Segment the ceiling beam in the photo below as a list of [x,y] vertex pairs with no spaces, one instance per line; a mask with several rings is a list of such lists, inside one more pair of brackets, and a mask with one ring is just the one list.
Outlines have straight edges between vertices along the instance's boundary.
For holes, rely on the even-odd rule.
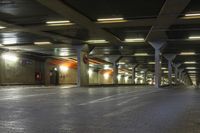
[[88,18],[72,8],[59,0],[50,0],[52,1],[46,0],[36,0],[39,2],[43,5],[47,7],[53,11],[57,13],[66,18],[67,18],[74,23],[75,23],[83,27],[88,29],[88,30],[98,34],[98,35],[103,37],[103,39],[105,39],[109,41],[113,44],[118,45],[118,44],[121,45],[123,44],[121,40],[112,34],[104,30],[100,27],[94,22],[92,21]]
[[161,29],[165,29],[167,30],[171,25],[175,23],[178,17],[182,11],[183,11],[190,1],[191,0],[166,0],[166,1],[163,6],[157,18],[146,38],[146,41],[157,41],[159,40],[164,41],[168,38],[164,30],[158,30]]
[[41,36],[47,37],[52,39],[55,40],[65,43],[69,43],[74,42],[76,41],[80,43],[81,42],[82,42],[81,40],[69,38],[70,37],[65,37],[58,35],[45,32],[34,30],[36,29],[31,29],[21,26],[9,23],[4,21],[0,21],[0,25],[7,27],[7,28],[0,30],[0,32],[12,31],[17,32],[15,31],[21,32],[25,32],[30,33]]

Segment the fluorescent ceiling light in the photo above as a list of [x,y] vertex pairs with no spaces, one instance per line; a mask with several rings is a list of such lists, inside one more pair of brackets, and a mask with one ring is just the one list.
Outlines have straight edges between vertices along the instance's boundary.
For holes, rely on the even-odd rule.
[[186,69],[198,69],[195,67],[186,67]]
[[2,44],[5,45],[7,45],[12,44],[10,45],[14,44],[17,44],[18,40],[18,38],[3,38],[2,42],[3,40]]
[[45,41],[43,42],[34,42],[35,45],[42,45],[53,44],[51,42]]
[[168,73],[168,71],[163,71],[163,73]]
[[1,26],[0,25],[0,29],[3,29],[7,27]]
[[85,42],[91,44],[100,43],[110,43],[108,41],[104,40],[89,40]]
[[56,24],[48,24],[48,26],[64,26],[73,25],[73,23],[60,23]]
[[117,21],[124,20],[124,18],[120,17],[116,18],[103,18],[97,19],[98,22],[109,21]]
[[124,40],[126,41],[124,42],[144,42],[145,41],[144,38],[128,38]]
[[163,67],[160,69],[165,70],[168,68]]
[[150,54],[146,53],[135,53],[134,56],[148,56]]
[[57,24],[70,23],[70,21],[68,20],[63,20],[59,21],[48,21],[45,23],[50,24]]
[[200,13],[188,13],[184,15],[187,17],[189,17],[200,16]]
[[155,62],[148,62],[148,64],[155,64]]
[[188,73],[196,73],[196,71],[188,71]]
[[200,36],[190,36],[189,39],[192,40],[196,40],[200,39]]
[[197,53],[193,52],[181,52],[180,55],[195,55]]
[[194,61],[188,61],[184,62],[184,64],[196,64],[196,62]]
[[124,63],[126,62],[120,62],[117,64],[122,65],[126,64]]

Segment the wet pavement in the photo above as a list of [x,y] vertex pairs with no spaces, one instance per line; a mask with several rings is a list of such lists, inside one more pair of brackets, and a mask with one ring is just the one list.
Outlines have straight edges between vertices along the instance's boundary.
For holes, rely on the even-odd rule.
[[34,86],[17,86],[13,87],[0,87],[0,133],[200,133],[200,90],[189,88],[174,88],[156,89],[153,87],[145,87],[141,86],[135,87],[126,86],[114,87],[103,87],[77,88],[72,86],[68,87],[46,87],[42,86],[38,87]]

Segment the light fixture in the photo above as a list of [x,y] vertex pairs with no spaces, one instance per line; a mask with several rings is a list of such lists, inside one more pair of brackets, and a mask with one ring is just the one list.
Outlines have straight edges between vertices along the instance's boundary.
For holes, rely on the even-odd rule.
[[154,62],[148,62],[148,64],[152,65],[156,63]]
[[107,81],[109,77],[109,74],[108,73],[104,73],[104,77]]
[[195,55],[197,53],[193,52],[182,52],[178,55]]
[[121,79],[121,75],[118,75],[117,78],[119,81]]
[[73,25],[73,23],[72,23],[68,20],[62,20],[58,21],[48,21],[45,23],[49,26],[62,26],[69,25]]
[[68,20],[62,20],[60,21],[47,21],[46,24],[57,24],[70,23],[70,21]]
[[125,42],[144,42],[146,40],[143,38],[127,38],[126,37]]
[[196,73],[196,71],[188,71],[188,73]]
[[59,67],[61,71],[66,72],[67,72],[69,68],[65,66],[62,65]]
[[148,56],[150,54],[146,53],[135,53],[134,56]]
[[118,65],[125,65],[125,62],[119,62]]
[[198,69],[195,67],[186,67],[186,69]]
[[91,69],[90,70],[89,68],[88,73],[90,77],[93,73],[93,70]]
[[124,18],[120,17],[117,17],[113,18],[101,18],[97,19],[98,22],[103,23],[108,23],[121,22],[125,21]]
[[3,38],[2,41],[3,46],[4,45],[8,45],[17,44],[18,40],[18,38],[16,37],[12,37],[14,38]]
[[160,69],[165,70],[168,68],[163,67]]
[[0,25],[0,29],[5,29],[7,27],[1,26]]
[[125,82],[128,82],[129,77],[127,75],[125,78]]
[[110,43],[106,40],[101,39],[97,40],[90,40],[86,41],[86,43],[93,44],[97,44]]
[[200,13],[189,13],[185,14],[185,17],[189,17],[200,16]]
[[188,61],[184,62],[184,64],[196,64],[196,62],[194,61]]
[[190,36],[189,39],[192,40],[199,40],[200,38],[200,36]]
[[45,45],[52,44],[52,43],[47,41],[43,41],[41,42],[34,42],[35,45]]
[[163,71],[163,73],[168,73],[168,71]]
[[15,55],[17,54],[11,53],[3,53],[2,56],[3,59],[9,61],[16,62],[20,59]]
[[104,65],[104,69],[110,69],[110,65]]

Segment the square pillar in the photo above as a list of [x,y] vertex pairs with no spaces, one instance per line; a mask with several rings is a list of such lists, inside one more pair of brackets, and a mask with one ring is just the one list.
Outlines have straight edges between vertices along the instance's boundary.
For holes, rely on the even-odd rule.
[[137,65],[132,65],[132,84],[135,84],[135,72]]
[[177,86],[178,84],[178,70],[179,72],[178,68],[182,65],[180,63],[178,64],[173,64],[173,65],[175,69],[175,82]]
[[172,83],[172,61],[175,59],[176,55],[174,54],[165,54],[164,56],[168,61],[168,78],[169,84],[171,87]]
[[149,42],[151,46],[155,49],[155,87],[158,88],[160,87],[161,83],[161,51],[165,45],[165,42]]
[[89,64],[88,49],[88,45],[80,45],[75,47],[77,52],[77,86],[81,87],[82,86],[88,86],[89,84],[89,76],[88,72],[89,68]]
[[114,85],[118,84],[118,77],[117,79],[118,75],[118,65],[115,61],[115,63],[113,63],[113,84],[116,84]]

